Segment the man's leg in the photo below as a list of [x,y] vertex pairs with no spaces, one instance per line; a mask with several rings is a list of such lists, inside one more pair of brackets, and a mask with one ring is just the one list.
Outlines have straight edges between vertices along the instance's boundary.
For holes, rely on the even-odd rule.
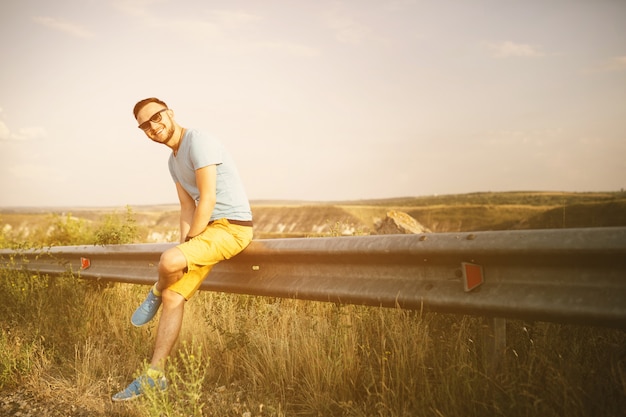
[[187,261],[182,251],[176,247],[169,249],[162,254],[159,265],[159,279],[157,283],[157,288],[162,294],[162,298],[163,308],[158,326],[155,344],[155,348],[151,364],[154,368],[159,368],[163,366],[165,360],[169,355],[178,337],[182,324],[184,309],[185,299],[182,295],[168,289],[173,284],[182,278],[184,271],[187,266]]
[[[155,290],[151,289],[148,297],[140,307],[138,313],[152,299],[158,299],[158,304],[147,307],[154,309],[148,313],[151,319],[162,302],[163,310],[157,329],[156,341],[150,368],[142,375],[136,379],[126,388],[113,396],[112,401],[123,401],[132,400],[143,393],[144,385],[152,386],[164,391],[167,387],[167,381],[163,373],[165,362],[171,351],[178,337],[182,324],[185,300],[183,296],[167,288],[181,278],[186,267],[186,260],[182,252],[175,247],[162,254],[159,266],[159,279],[157,284],[163,288],[158,297],[153,294]],[[137,312],[132,317],[136,318]]]
[[183,319],[184,307],[186,301],[183,296],[171,290],[165,289],[162,294],[163,302],[163,308],[158,325],[154,351],[151,362],[152,367],[158,369],[163,369],[165,361],[169,355],[178,337],[182,324]]
[[[142,393],[141,382],[146,380],[150,385],[165,389],[168,383],[162,373],[162,368],[178,337],[182,324],[185,300],[190,298],[200,286],[203,279],[215,264],[225,259],[230,258],[240,252],[248,245],[252,238],[252,227],[230,225],[227,220],[214,222],[214,227],[210,227],[201,235],[184,245],[185,255],[179,248],[172,248],[162,254],[159,266],[159,279],[155,287],[159,301],[159,306],[163,301],[163,310],[158,327],[154,353],[151,362],[151,369],[146,370],[146,375],[140,377],[134,381],[123,391],[113,396],[113,401],[121,401],[134,398]],[[200,268],[193,268],[184,276],[184,272],[187,265],[187,256],[194,265],[205,265]],[[154,295],[154,290],[149,293]]]
[[155,316],[162,303],[162,291],[169,287],[182,278],[184,271],[187,266],[187,262],[183,252],[177,247],[169,249],[162,253],[158,268],[158,281],[150,290],[146,298],[133,314],[131,318],[132,324],[138,327],[146,324]]

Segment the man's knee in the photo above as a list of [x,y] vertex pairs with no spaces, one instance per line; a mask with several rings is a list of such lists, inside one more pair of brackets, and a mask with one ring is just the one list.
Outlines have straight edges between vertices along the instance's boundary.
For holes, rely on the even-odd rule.
[[183,253],[179,249],[174,247],[165,251],[161,255],[159,265],[159,272],[162,274],[171,274],[181,272],[187,267],[187,263]]

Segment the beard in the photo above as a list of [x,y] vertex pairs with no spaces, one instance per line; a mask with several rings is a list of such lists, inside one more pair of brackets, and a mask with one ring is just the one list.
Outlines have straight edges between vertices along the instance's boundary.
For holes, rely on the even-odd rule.
[[173,136],[175,131],[173,126],[167,127],[166,125],[161,132],[157,134],[156,132],[160,130],[162,128],[160,127],[152,131],[154,132],[151,136],[150,134],[150,139],[157,143],[166,144],[171,140]]

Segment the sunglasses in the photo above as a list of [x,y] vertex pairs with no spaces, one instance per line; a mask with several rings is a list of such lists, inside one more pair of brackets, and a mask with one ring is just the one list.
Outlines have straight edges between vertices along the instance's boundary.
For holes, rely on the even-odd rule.
[[145,131],[146,131],[151,128],[151,122],[153,123],[157,123],[161,121],[162,117],[161,113],[168,110],[168,108],[164,108],[154,114],[146,121],[140,124],[138,127],[139,128]]

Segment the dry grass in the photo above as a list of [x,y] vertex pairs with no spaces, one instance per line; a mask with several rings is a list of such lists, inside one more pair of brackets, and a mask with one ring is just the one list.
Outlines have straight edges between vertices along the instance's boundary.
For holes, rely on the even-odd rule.
[[377,308],[199,292],[187,305],[183,330],[168,372],[171,388],[166,395],[156,394],[130,404],[110,404],[110,396],[133,379],[150,353],[155,329],[154,324],[136,330],[127,319],[147,288],[120,284],[98,289],[65,276],[70,285],[58,285],[79,294],[67,312],[81,317],[71,325],[83,329],[79,332],[57,325],[39,329],[33,341],[33,330],[18,337],[23,348],[16,347],[17,336],[6,330],[10,319],[19,330],[25,327],[15,312],[39,306],[41,317],[52,313],[53,306],[41,305],[43,287],[23,299],[19,310],[2,311],[4,332],[2,364],[19,364],[12,375],[3,375],[3,391],[21,385],[36,393],[40,401],[89,411],[90,415],[167,416],[381,416],[433,415],[550,416],[620,415],[626,404],[620,371],[624,366],[623,349],[626,339],[622,331],[540,323],[509,322],[507,351],[503,353],[503,366],[498,373],[490,373],[483,354],[482,319]]

